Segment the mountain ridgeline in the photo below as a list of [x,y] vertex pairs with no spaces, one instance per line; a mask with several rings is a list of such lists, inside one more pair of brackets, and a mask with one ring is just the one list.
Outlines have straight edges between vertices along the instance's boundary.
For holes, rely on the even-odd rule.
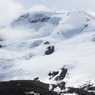
[[95,95],[95,61],[95,17],[91,15],[87,12],[79,10],[75,10],[71,11],[63,12],[58,11],[56,12],[46,11],[28,12],[24,13],[21,15],[16,19],[8,26],[6,26],[0,27],[0,82],[0,95],[69,95],[68,93],[72,93],[70,95]]

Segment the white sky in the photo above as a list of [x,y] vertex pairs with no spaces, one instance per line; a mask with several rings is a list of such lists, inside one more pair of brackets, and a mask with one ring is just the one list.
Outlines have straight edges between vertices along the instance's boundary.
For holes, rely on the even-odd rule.
[[24,7],[24,8],[28,9],[35,5],[43,5],[50,8],[55,8],[59,9],[70,10],[71,8],[71,10],[75,8],[86,10],[88,10],[95,11],[95,0],[14,0],[21,3]]

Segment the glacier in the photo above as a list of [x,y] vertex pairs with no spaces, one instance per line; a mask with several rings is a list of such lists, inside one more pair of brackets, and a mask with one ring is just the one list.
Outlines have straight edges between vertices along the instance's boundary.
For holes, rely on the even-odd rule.
[[[80,87],[82,85],[87,82],[93,83],[94,87],[95,85],[95,17],[91,15],[87,12],[79,10],[71,10],[73,11],[61,12],[53,12],[45,11],[31,12],[22,14],[19,18],[13,21],[10,25],[0,28],[0,46],[1,44],[0,51],[0,81],[17,80],[30,80],[39,77],[40,80],[46,83],[55,83],[57,82],[53,79],[49,80],[48,72],[52,71],[59,71],[60,73],[60,68],[64,67],[64,66],[68,69],[68,73],[65,78],[60,81],[64,81],[66,82],[66,86]],[[53,53],[52,51],[49,55],[45,54],[46,51],[50,52],[52,48],[50,47],[53,46],[54,48]]]

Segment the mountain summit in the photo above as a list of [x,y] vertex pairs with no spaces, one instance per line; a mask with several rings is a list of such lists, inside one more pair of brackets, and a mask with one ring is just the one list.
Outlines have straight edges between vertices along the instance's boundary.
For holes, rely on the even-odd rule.
[[[88,13],[83,11],[77,10],[72,10],[74,11],[64,12],[52,12],[42,11],[25,13],[11,23],[9,26],[0,28],[0,81],[17,80],[29,80],[38,79],[43,82],[49,83],[51,84],[49,89],[52,90],[59,92],[62,91],[67,87],[74,87],[83,88],[87,90],[87,86],[90,85],[94,88],[94,92],[95,90],[95,75],[94,77],[95,71],[95,62],[94,64],[95,56],[95,18]],[[52,84],[56,84],[54,89]]]

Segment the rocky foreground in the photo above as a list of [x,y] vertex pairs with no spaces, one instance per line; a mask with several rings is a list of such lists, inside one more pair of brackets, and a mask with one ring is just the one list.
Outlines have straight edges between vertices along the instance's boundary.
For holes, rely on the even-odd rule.
[[76,95],[78,94],[79,95],[95,95],[95,93],[91,92],[88,92],[85,90],[77,88],[68,87],[68,91],[66,92],[58,93],[53,91],[49,91],[48,87],[49,89],[49,84],[46,84],[39,81],[33,80],[15,80],[17,81],[12,81],[0,82],[0,95],[69,95],[66,93],[70,93],[70,95],[73,95],[73,93],[76,93]]

